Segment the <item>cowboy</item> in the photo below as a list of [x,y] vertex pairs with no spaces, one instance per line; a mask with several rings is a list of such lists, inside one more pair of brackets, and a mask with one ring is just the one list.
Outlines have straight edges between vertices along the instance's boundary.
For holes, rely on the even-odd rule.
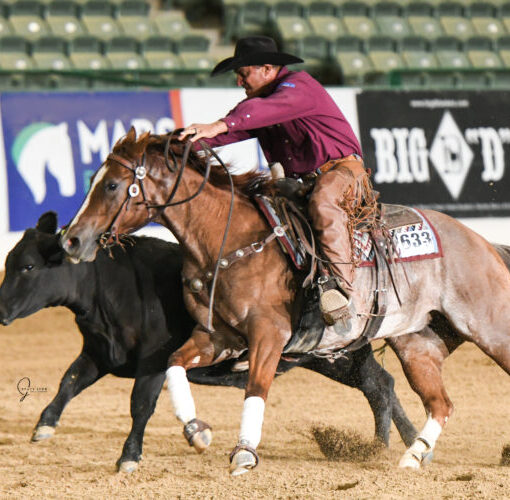
[[375,198],[361,156],[361,147],[351,127],[338,107],[320,83],[304,71],[289,71],[284,65],[304,62],[300,58],[278,51],[274,39],[263,36],[252,36],[237,40],[234,56],[219,62],[212,72],[213,76],[232,70],[237,74],[237,83],[244,88],[247,97],[224,117],[212,123],[204,124],[193,123],[181,132],[180,140],[190,136],[193,142],[201,139],[213,148],[256,137],[269,163],[281,163],[286,176],[297,179],[315,177],[315,183],[308,207],[313,226],[319,238],[325,256],[337,278],[323,281],[320,305],[325,322],[329,325],[342,324],[354,313],[350,298],[353,291],[352,285],[354,270],[352,251],[352,215],[368,204],[375,207]]

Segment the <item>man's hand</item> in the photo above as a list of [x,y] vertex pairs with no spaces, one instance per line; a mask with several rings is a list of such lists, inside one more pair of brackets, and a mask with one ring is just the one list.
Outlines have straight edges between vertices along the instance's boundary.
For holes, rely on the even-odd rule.
[[188,136],[192,136],[190,139],[191,142],[194,142],[201,138],[212,138],[220,134],[228,131],[228,128],[224,121],[219,120],[209,124],[192,124],[184,129],[179,136],[178,139],[182,141]]

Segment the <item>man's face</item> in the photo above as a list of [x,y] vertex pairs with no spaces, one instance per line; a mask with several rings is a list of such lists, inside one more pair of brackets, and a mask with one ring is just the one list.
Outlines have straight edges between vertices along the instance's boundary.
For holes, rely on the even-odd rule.
[[244,88],[248,98],[259,96],[265,87],[274,80],[277,74],[274,67],[269,65],[265,65],[261,66],[245,66],[240,68],[235,71],[237,75],[237,85]]

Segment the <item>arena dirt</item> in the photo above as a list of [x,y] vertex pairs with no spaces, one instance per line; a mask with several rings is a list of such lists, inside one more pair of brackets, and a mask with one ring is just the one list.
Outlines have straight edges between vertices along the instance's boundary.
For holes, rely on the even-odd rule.
[[[276,380],[271,389],[260,448],[261,464],[250,474],[232,479],[227,472],[227,457],[237,438],[243,399],[242,391],[232,388],[192,387],[200,417],[213,425],[214,440],[211,448],[199,457],[187,446],[182,435],[182,427],[172,415],[166,389],[162,392],[154,415],[147,426],[143,459],[138,471],[130,475],[118,474],[114,467],[130,427],[129,402],[132,380],[107,376],[73,400],[65,411],[55,436],[44,442],[29,444],[31,433],[40,413],[55,394],[62,374],[80,351],[81,341],[71,314],[63,308],[55,308],[0,328],[0,498],[75,498],[86,499],[219,498],[223,499],[286,498],[326,499],[337,498],[419,499],[442,498],[510,498],[510,466],[500,466],[502,448],[510,442],[510,377],[472,345],[464,345],[445,363],[444,376],[448,392],[457,409],[439,441],[432,464],[418,472],[399,470],[396,465],[405,448],[396,431],[392,429],[390,448],[360,462],[327,460],[312,435],[312,429],[331,427],[369,439],[374,432],[371,410],[361,393],[299,368]],[[419,399],[410,389],[394,356],[388,349],[383,362],[395,377],[397,392],[409,416],[419,428],[424,424],[425,416]],[[29,377],[32,387],[41,391],[31,393],[21,402],[16,383],[23,377]]]

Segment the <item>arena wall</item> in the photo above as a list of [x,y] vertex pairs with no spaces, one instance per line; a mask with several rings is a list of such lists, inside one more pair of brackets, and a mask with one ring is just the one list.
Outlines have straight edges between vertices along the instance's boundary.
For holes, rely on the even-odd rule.
[[[146,130],[161,133],[195,122],[209,122],[227,113],[245,95],[241,89],[183,89],[167,92],[150,92],[7,93],[0,96],[0,270],[7,253],[20,237],[25,228],[34,226],[40,214],[48,210],[57,211],[61,225],[68,222],[85,196],[90,178],[115,143],[132,125],[140,132]],[[423,207],[443,207],[490,241],[510,244],[510,175],[506,171],[510,131],[501,125],[490,127],[489,117],[481,127],[479,114],[476,128],[468,123],[454,102],[445,100],[411,114],[404,109],[408,102],[433,102],[421,95],[377,93],[364,93],[357,89],[331,88],[329,92],[351,123],[362,144],[368,164],[380,182],[375,184],[385,201],[400,202],[413,193],[412,204]],[[266,163],[255,140],[222,148],[221,155],[235,172],[255,168],[266,168]],[[152,225],[142,232],[167,239],[174,237],[166,230]],[[469,104],[466,115],[472,114],[481,93],[468,94],[460,97]],[[438,154],[443,155],[450,170],[428,167]],[[502,104],[500,95],[490,101]],[[387,177],[392,167],[395,173],[394,178]]]

